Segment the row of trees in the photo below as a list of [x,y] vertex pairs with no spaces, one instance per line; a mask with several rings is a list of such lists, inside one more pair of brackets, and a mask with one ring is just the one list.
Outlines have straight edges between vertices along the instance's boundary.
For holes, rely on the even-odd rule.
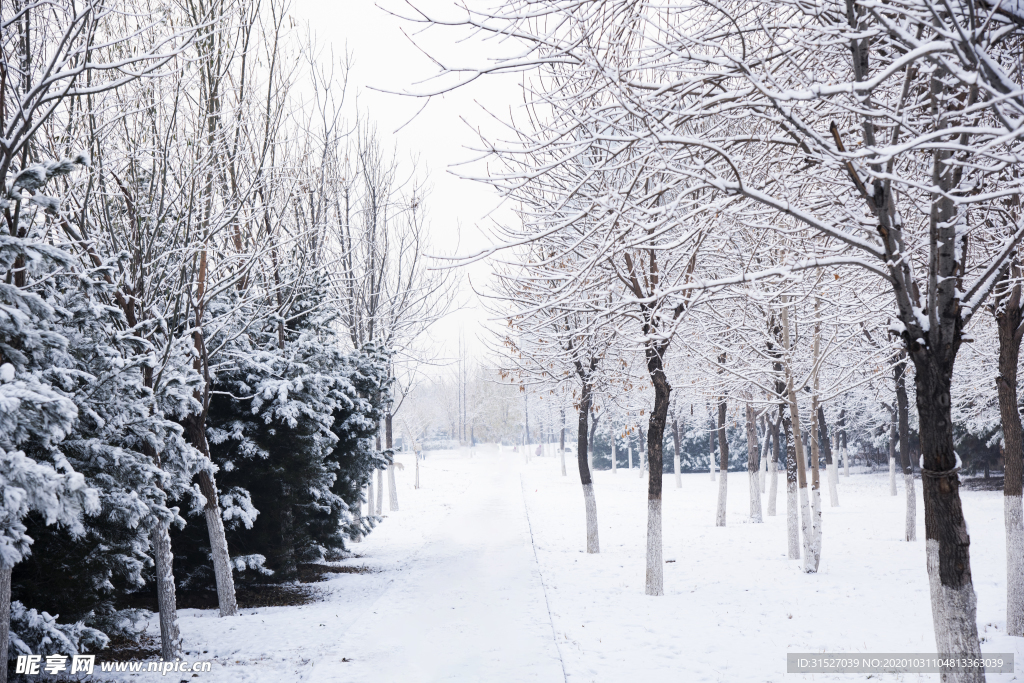
[[[752,459],[759,411],[769,433],[786,432],[789,487],[796,486],[805,570],[818,568],[821,532],[819,463],[821,407],[854,401],[854,389],[885,375],[895,390],[883,398],[895,417],[904,473],[912,484],[908,406],[915,401],[920,446],[929,578],[938,651],[976,655],[979,649],[967,531],[961,507],[952,410],[960,402],[982,408],[981,378],[996,378],[1005,458],[1010,633],[1022,634],[1020,425],[1016,370],[1021,332],[1018,248],[1024,229],[1020,208],[1024,96],[1020,63],[1024,18],[1013,6],[981,0],[892,2],[650,3],[643,0],[580,0],[562,3],[513,0],[492,11],[473,9],[457,25],[486,36],[513,37],[485,68],[444,70],[434,94],[489,73],[521,72],[526,102],[508,140],[485,140],[489,172],[479,177],[517,203],[522,221],[496,229],[496,246],[475,258],[502,252],[494,305],[511,323],[505,341],[525,383],[543,383],[572,397],[579,414],[579,466],[588,512],[594,504],[586,452],[586,424],[596,394],[619,397],[645,412],[650,467],[646,593],[662,595],[661,507],[664,436],[675,387],[697,386],[715,404],[721,443],[727,402],[750,404],[745,416]],[[963,355],[961,346],[972,339],[986,351]],[[809,433],[811,472],[806,472],[803,433]],[[410,19],[453,26],[422,13]],[[979,680],[984,674],[955,674],[945,678]],[[983,361],[998,356],[997,371]]]
[[0,6],[0,259],[5,279],[0,288],[0,589],[0,663],[23,653],[68,653],[104,647],[110,635],[137,636],[145,614],[126,608],[125,595],[156,585],[163,658],[172,660],[180,650],[175,591],[215,585],[222,617],[237,613],[234,582],[245,576],[291,578],[299,563],[331,559],[372,528],[376,516],[359,508],[372,474],[390,466],[391,419],[406,390],[421,330],[447,311],[455,281],[448,273],[425,270],[424,186],[386,148],[365,115],[347,124],[343,107],[347,61],[325,57],[310,38],[301,36],[279,0],[212,0],[155,6],[142,2],[16,2]]

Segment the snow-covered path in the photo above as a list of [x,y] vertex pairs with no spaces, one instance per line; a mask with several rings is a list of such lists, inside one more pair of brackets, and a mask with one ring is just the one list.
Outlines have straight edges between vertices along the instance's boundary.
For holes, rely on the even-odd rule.
[[455,681],[522,682],[555,683],[565,680],[530,538],[519,474],[511,457],[476,457],[474,467],[464,469],[470,480],[453,508],[374,605],[368,614],[338,639],[336,653],[317,662],[309,679],[317,683],[360,681],[405,683]]
[[[747,520],[746,473],[730,473],[728,527],[714,526],[715,485],[703,474],[685,475],[678,490],[670,474],[665,479],[665,597],[653,598],[643,595],[646,480],[632,471],[595,473],[602,553],[586,555],[582,492],[574,468],[563,478],[555,457],[535,458],[528,465],[516,454],[488,447],[471,458],[464,452],[432,452],[422,468],[423,489],[412,490],[414,460],[399,456],[406,469],[398,474],[400,511],[392,512],[345,564],[369,569],[368,573],[338,575],[317,585],[324,599],[304,606],[244,609],[239,617],[221,620],[214,610],[181,610],[181,624],[187,660],[213,660],[213,671],[192,680],[210,683],[517,682],[617,683],[641,677],[644,682],[779,683],[792,677],[785,673],[785,652],[933,652],[934,646],[923,544],[902,541],[904,496],[889,496],[887,475],[863,473],[840,479],[840,507],[823,509],[825,541],[820,573],[806,576],[785,554],[784,477],[780,482],[779,515],[753,525]],[[1024,662],[1024,639],[1005,636],[1005,561],[1001,493],[963,491],[964,510],[970,524],[972,569],[978,597],[979,628],[984,652],[1013,652]],[[938,675],[807,675],[807,681],[890,681],[932,683]],[[121,675],[116,680],[155,680],[154,674]],[[989,676],[988,681],[1021,680],[1006,674]],[[919,517],[918,538],[924,538],[923,518]]]

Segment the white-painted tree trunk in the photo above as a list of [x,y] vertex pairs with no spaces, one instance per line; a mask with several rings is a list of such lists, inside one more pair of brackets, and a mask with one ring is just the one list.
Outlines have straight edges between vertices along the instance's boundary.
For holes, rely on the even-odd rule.
[[[977,632],[976,595],[971,584],[956,589],[941,585],[939,559],[939,541],[929,538],[926,542],[926,553],[933,618],[936,636],[936,652],[968,657],[980,657]],[[970,673],[940,674],[941,683],[984,683],[985,677],[983,669],[975,669]]]
[[810,504],[810,500],[807,487],[798,487],[800,512],[800,528],[802,540],[803,564],[803,570],[808,573],[813,573],[813,550],[812,546],[814,533]]
[[1004,512],[1006,535],[1007,573],[1007,607],[1006,614],[1007,634],[1013,636],[1024,636],[1024,509],[1021,496],[1004,496]]
[[593,447],[588,445],[587,457],[588,463],[588,467],[591,473],[591,476],[593,476],[594,469],[593,464]]
[[797,483],[787,481],[787,528],[788,550],[788,558],[792,560],[799,560],[801,556],[800,546],[799,517],[797,495]]
[[769,474],[770,484],[768,488],[768,493],[767,516],[777,516],[777,499],[778,477],[778,471],[777,462],[773,462]]
[[837,486],[838,482],[838,463],[834,458],[833,462],[827,466],[827,473],[830,497],[830,503],[831,507],[838,507],[839,503]]
[[761,487],[760,482],[760,445],[757,440],[756,423],[754,408],[748,403],[746,407],[746,421],[748,448],[749,510],[750,521],[754,523],[762,523]]
[[647,463],[646,453],[646,449],[642,448],[640,452],[638,452],[638,477],[643,478]]
[[[176,611],[176,602],[173,572],[173,558],[169,533],[169,523],[157,523],[150,532],[150,537],[154,558],[160,630],[161,634],[161,657],[166,661],[172,661],[181,654],[181,640]],[[9,594],[6,603],[9,610]]]
[[567,476],[566,464],[565,457],[565,452],[564,448],[560,448],[560,456],[561,476]]
[[612,470],[613,474],[617,473],[617,455],[616,442],[613,436],[611,445],[612,451]]
[[0,683],[7,683],[8,677],[8,665],[10,632],[11,590],[13,567],[0,564],[0,661],[2,665],[0,669]]
[[916,495],[914,479],[914,474],[904,474],[906,495],[906,513],[905,538],[907,542],[912,542],[916,541]]
[[420,455],[418,450],[414,450],[415,466],[415,477],[414,488],[419,490],[420,486]]
[[842,447],[842,452],[844,467],[844,476],[849,478],[850,474],[850,468],[848,447],[844,444]]
[[894,496],[898,495],[896,483],[896,462],[895,458],[891,456],[889,459],[889,481],[890,495]]
[[805,561],[804,571],[808,573],[816,573],[819,569],[822,546],[822,505],[820,488],[811,488],[811,510],[812,514],[811,527],[812,534],[810,546],[811,555],[810,562]]
[[390,511],[398,511],[399,507],[397,493],[397,488],[394,468],[395,470],[393,463],[387,467],[387,473]]
[[384,476],[382,470],[378,469],[377,472],[376,510],[378,516],[382,515],[384,494],[383,488],[384,484]]
[[596,499],[592,483],[583,486],[587,532],[587,553],[599,553],[599,540]]
[[373,476],[372,472],[370,478],[367,488],[367,517],[372,518],[375,514],[374,491],[374,481]]
[[759,479],[760,489],[762,494],[766,493],[768,465],[767,454],[767,448],[765,452],[762,456],[759,469]]
[[628,468],[632,470],[633,464],[633,462],[631,445],[630,443],[627,447],[628,463]]
[[652,596],[664,596],[664,579],[663,574],[664,568],[662,538],[662,502],[660,498],[649,498],[648,503],[647,546],[646,555],[646,571],[645,594]]
[[678,448],[675,448],[673,461],[676,487],[677,489],[682,487],[681,472],[681,457]]
[[719,480],[718,495],[716,511],[716,527],[722,527],[726,526],[727,477],[727,470],[721,470]]

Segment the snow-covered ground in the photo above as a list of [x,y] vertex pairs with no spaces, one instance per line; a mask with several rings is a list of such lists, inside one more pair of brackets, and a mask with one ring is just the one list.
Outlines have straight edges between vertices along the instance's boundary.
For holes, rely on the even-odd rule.
[[[843,680],[938,681],[938,675],[785,675],[786,652],[934,652],[923,542],[903,543],[904,498],[889,496],[887,474],[860,474],[840,479],[840,507],[830,508],[825,494],[823,557],[818,575],[802,574],[798,562],[786,560],[784,479],[779,482],[779,517],[765,517],[765,524],[748,524],[747,474],[730,474],[727,527],[713,526],[717,486],[704,474],[683,475],[683,489],[676,489],[672,475],[665,476],[665,597],[643,595],[647,481],[634,470],[595,473],[602,553],[586,555],[582,492],[572,459],[564,479],[555,458],[535,458],[527,465],[520,454],[482,446],[471,459],[466,452],[432,452],[421,466],[422,490],[413,490],[413,459],[399,455],[406,468],[398,474],[400,504],[368,539],[352,547],[360,556],[345,563],[370,568],[374,573],[337,575],[320,585],[325,599],[307,606],[245,609],[239,618],[219,619],[214,611],[182,610],[181,627],[189,659],[213,659],[214,671],[187,681],[297,681],[407,683],[434,681],[500,682],[541,681],[722,681]],[[963,491],[984,652],[1013,652],[1024,662],[1022,639],[1004,636],[1005,560],[1001,493]],[[989,680],[1018,680],[1006,674],[989,676]],[[918,538],[924,538],[923,516],[919,518]]]

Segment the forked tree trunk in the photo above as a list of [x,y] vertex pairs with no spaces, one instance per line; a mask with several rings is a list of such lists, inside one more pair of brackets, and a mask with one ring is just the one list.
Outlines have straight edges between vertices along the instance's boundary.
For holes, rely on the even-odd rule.
[[826,464],[826,474],[828,482],[830,498],[830,507],[839,507],[837,485],[838,480],[837,469],[837,464],[833,456],[832,445],[828,430],[823,407],[819,406],[817,414],[818,418],[818,431],[820,448],[823,452]]
[[[150,530],[150,537],[154,558],[161,641],[161,656],[164,661],[174,661],[181,653],[181,640],[176,611],[175,584],[173,574],[173,557],[169,532],[169,523],[159,522]],[[9,596],[6,602],[9,610]]]
[[[799,498],[800,526],[803,539],[802,547],[804,555],[803,570],[809,574],[817,571],[818,559],[815,555],[814,540],[814,531],[810,507],[805,466],[806,462],[797,397],[794,385],[791,366],[788,360],[784,363],[786,387],[789,403],[793,440],[795,446],[797,466],[797,479]],[[784,308],[782,312],[784,347],[788,353],[791,348],[788,321],[788,309]]]
[[729,452],[726,431],[726,421],[727,405],[723,395],[718,405],[718,422],[719,464],[720,474],[716,512],[716,526],[721,527],[726,526],[726,513]]
[[[781,451],[780,428],[781,424],[781,415],[779,420],[768,420],[771,440],[770,455],[770,486],[768,492],[768,498],[767,515],[776,517],[777,511],[778,469],[779,454]],[[782,411],[782,407],[780,405],[780,415]]]
[[748,449],[748,471],[750,495],[750,520],[755,523],[762,523],[761,489],[759,479],[760,464],[759,459],[759,445],[757,437],[756,418],[753,407],[748,403],[746,407],[746,425]]
[[[389,505],[390,511],[398,511],[399,509],[397,494],[397,488],[393,463],[388,465],[387,470],[389,501]],[[389,450],[393,449],[393,433],[392,428],[393,418],[390,413],[385,416],[385,448]],[[473,441],[471,432],[471,438],[470,442],[472,450]]]
[[674,468],[676,487],[681,488],[682,486],[681,473],[681,464],[680,443],[678,423],[675,417],[672,422],[672,430],[674,449]]
[[916,495],[914,477],[913,461],[910,454],[909,437],[909,431],[908,400],[905,381],[906,360],[905,353],[901,351],[899,361],[894,367],[894,375],[896,391],[896,402],[898,417],[899,439],[901,466],[904,476],[906,500],[905,531],[905,540],[909,542],[916,541]]
[[[1024,478],[1024,459],[1022,455],[1024,436],[1018,405],[1017,386],[1018,367],[1021,338],[1024,333],[1024,315],[1021,308],[1021,285],[1015,284],[1009,289],[1006,283],[1010,270],[1002,275],[995,307],[999,344],[998,375],[996,380],[1004,444],[1004,510],[1007,563],[1007,604],[1006,613],[1007,635],[1024,636],[1024,510],[1022,506],[1022,486]],[[1013,273],[1019,277],[1019,267],[1013,263]]]
[[659,597],[664,594],[662,526],[663,440],[670,400],[671,387],[664,372],[663,361],[663,354],[666,349],[663,345],[660,349],[648,347],[646,354],[648,372],[651,378],[655,394],[654,406],[649,419],[646,450],[649,467],[648,498],[648,515],[645,594]]
[[584,497],[586,521],[586,553],[599,553],[599,544],[596,499],[594,491],[590,467],[588,441],[588,422],[591,403],[591,387],[584,382],[578,414],[578,439],[577,458]]
[[0,563],[0,683],[7,683],[8,677],[8,665],[11,615],[11,596],[13,567]]
[[[205,498],[204,513],[207,525],[221,617],[237,615],[237,607],[231,566],[215,479],[211,472],[203,470],[198,473],[198,481],[201,492]],[[205,431],[205,415],[195,414],[187,417],[183,422],[184,432],[191,445],[198,450],[209,460],[209,449]]]
[[715,417],[712,415],[711,422],[711,430],[709,439],[710,449],[710,465],[709,463],[710,481],[716,481],[715,471],[718,466],[717,427]]
[[792,560],[799,560],[801,556],[800,541],[798,504],[797,498],[798,476],[797,454],[795,448],[795,440],[792,431],[792,421],[790,417],[785,417],[784,422],[786,437],[786,467],[787,489],[787,538],[788,558]]

